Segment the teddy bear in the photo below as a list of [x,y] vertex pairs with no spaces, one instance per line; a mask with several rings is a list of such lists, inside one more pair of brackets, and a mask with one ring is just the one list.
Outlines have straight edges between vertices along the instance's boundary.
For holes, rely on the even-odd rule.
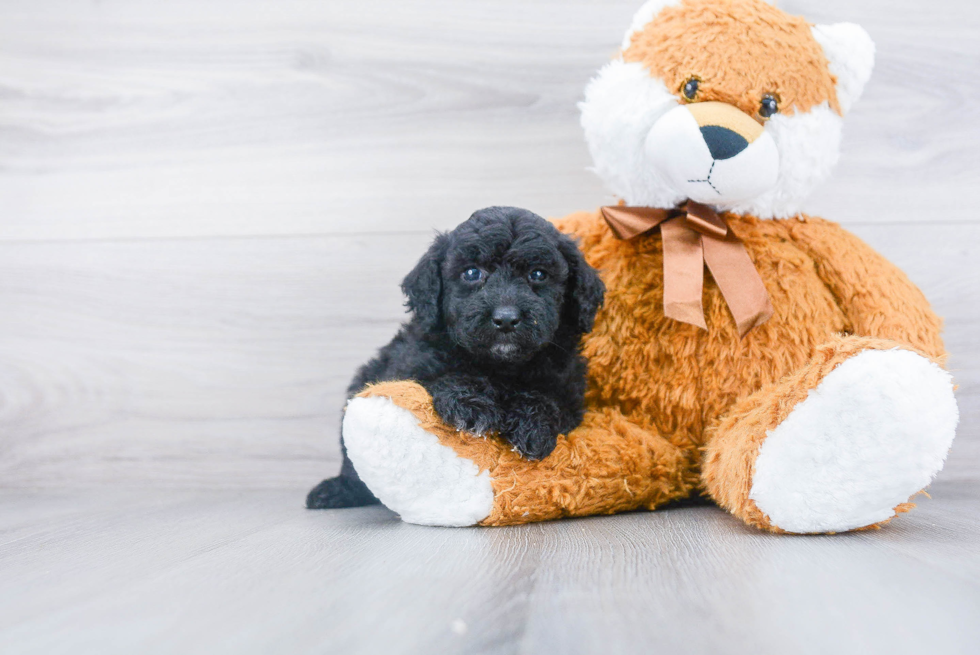
[[620,203],[558,219],[555,225],[577,240],[588,262],[599,271],[607,288],[605,303],[581,346],[589,366],[585,416],[580,426],[561,438],[553,453],[540,461],[524,460],[500,439],[461,432],[441,421],[424,389],[408,379],[365,388],[346,408],[342,432],[349,456],[372,493],[409,523],[448,526],[494,526],[659,507],[697,494],[706,496],[746,524],[776,533],[831,533],[878,527],[915,506],[910,502],[941,470],[959,419],[938,318],[921,292],[892,264],[837,224],[802,213],[807,195],[828,175],[838,158],[843,118],[858,99],[873,68],[874,46],[866,31],[854,24],[813,25],[760,0],[653,0],[640,7],[616,56],[587,84],[580,117],[595,170]]

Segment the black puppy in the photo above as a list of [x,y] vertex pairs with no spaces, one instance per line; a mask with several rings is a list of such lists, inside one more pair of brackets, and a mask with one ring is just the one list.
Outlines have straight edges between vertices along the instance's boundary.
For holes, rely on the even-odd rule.
[[[492,207],[478,211],[450,233],[440,235],[402,284],[412,318],[376,356],[360,369],[348,389],[349,399],[370,383],[404,379],[417,380],[433,397],[434,408],[443,420],[457,428],[481,435],[495,433],[510,442],[521,455],[532,460],[546,457],[555,447],[558,435],[574,429],[582,420],[586,364],[578,349],[581,336],[592,329],[595,314],[603,299],[604,286],[595,270],[587,264],[575,243],[544,219],[528,211],[509,207]],[[379,502],[359,478],[341,441],[343,460],[340,476],[320,482],[308,495],[307,506],[312,509],[359,506]]]

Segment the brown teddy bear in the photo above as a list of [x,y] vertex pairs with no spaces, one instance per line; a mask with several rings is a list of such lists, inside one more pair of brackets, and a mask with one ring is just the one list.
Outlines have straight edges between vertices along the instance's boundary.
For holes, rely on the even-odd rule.
[[439,421],[424,389],[409,380],[372,386],[348,404],[343,426],[348,453],[369,489],[406,521],[438,525],[500,525],[656,507],[701,491],[748,524],[776,532],[837,532],[879,525],[912,506],[908,501],[940,471],[959,417],[937,319],[925,298],[903,273],[837,224],[801,214],[801,204],[837,161],[842,120],[862,91],[873,67],[874,45],[856,24],[812,25],[758,0],[654,0],[641,7],[615,60],[602,69],[586,89],[581,118],[596,171],[622,203],[556,221],[560,229],[575,236],[607,286],[606,303],[582,348],[590,363],[586,419],[543,461],[524,461],[500,440],[461,433]]

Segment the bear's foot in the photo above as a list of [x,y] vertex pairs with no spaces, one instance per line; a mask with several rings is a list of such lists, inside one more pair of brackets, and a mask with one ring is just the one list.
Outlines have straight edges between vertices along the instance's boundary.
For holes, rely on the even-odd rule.
[[908,508],[907,501],[928,485],[942,466],[953,439],[958,417],[950,375],[934,363],[912,351],[888,347],[892,343],[849,337],[825,347],[808,369],[746,399],[718,427],[709,444],[704,469],[705,484],[718,502],[748,523],[778,532],[819,533],[847,531],[883,523]]
[[404,521],[423,525],[462,526],[474,525],[487,517],[493,508],[494,496],[488,471],[481,472],[475,463],[459,456],[450,448],[441,444],[438,437],[422,428],[414,414],[385,396],[355,397],[348,404],[343,423],[343,433],[348,455],[362,480],[385,506],[399,514]]
[[370,386],[348,403],[342,430],[348,455],[364,484],[389,508],[399,513],[406,522],[441,526],[504,525],[654,507],[688,495],[699,482],[683,452],[651,430],[639,428],[611,408],[587,413],[581,426],[559,440],[553,452],[542,460],[525,460],[507,441],[491,436],[482,438],[446,425],[434,411],[430,395],[414,381],[396,381]]

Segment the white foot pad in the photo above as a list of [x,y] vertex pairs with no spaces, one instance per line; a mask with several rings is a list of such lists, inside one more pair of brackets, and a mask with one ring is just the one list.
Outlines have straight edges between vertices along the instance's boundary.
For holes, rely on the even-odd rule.
[[955,434],[958,416],[950,374],[928,360],[907,350],[869,350],[856,355],[833,370],[783,422],[768,434],[758,453],[749,497],[776,527],[794,533],[838,532],[866,526],[893,517],[893,508],[927,486],[942,466]]
[[436,436],[422,429],[414,415],[383,397],[353,398],[348,404],[343,423],[343,435],[348,454],[360,477],[374,494],[390,509],[398,513],[404,521],[415,524],[445,526],[465,526],[474,525],[488,516],[492,510],[494,497],[489,472],[481,473],[474,462],[460,457],[450,448],[440,444]]

